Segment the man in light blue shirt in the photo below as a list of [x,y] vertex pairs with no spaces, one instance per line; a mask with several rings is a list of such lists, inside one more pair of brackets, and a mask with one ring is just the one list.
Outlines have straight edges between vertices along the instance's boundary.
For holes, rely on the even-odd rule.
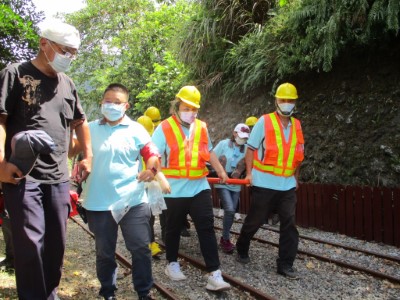
[[[92,172],[83,186],[83,206],[87,211],[87,218],[89,229],[95,234],[96,248],[96,263],[97,275],[101,285],[99,293],[105,299],[115,299],[117,264],[115,260],[115,252],[119,226],[123,234],[126,245],[132,256],[132,269],[133,285],[140,299],[150,299],[149,292],[153,284],[151,265],[150,238],[150,211],[144,183],[152,181],[159,170],[159,155],[148,133],[143,126],[127,117],[124,113],[129,106],[128,100],[129,96],[128,91],[122,84],[110,84],[104,93],[101,107],[103,118],[89,123],[93,152],[93,165]],[[147,169],[142,171],[139,168],[142,156],[146,164]],[[78,145],[73,147],[75,152]]]
[[280,224],[279,255],[277,262],[277,273],[291,279],[295,279],[299,277],[293,266],[298,247],[298,233],[295,222],[296,196],[295,191],[297,187],[299,171],[301,162],[304,158],[304,141],[300,121],[291,116],[294,110],[297,97],[297,89],[291,83],[284,83],[279,86],[276,92],[276,111],[262,116],[252,130],[247,144],[248,146],[245,157],[247,178],[251,182],[252,200],[248,214],[242,227],[241,232],[236,244],[238,255],[237,260],[242,263],[250,263],[249,252],[250,241],[270,213],[276,210],[279,214]]

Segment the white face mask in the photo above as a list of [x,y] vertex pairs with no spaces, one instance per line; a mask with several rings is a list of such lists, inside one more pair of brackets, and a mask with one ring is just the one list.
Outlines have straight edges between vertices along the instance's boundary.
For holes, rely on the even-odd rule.
[[196,118],[197,117],[197,113],[193,112],[179,112],[180,119],[184,122],[189,123],[187,124],[192,124]]
[[242,145],[246,144],[247,140],[247,139],[240,138],[239,136],[236,136],[235,139],[236,144],[241,145]]
[[119,104],[109,103],[105,103],[101,105],[101,112],[107,119],[108,120],[112,122],[116,121],[120,119],[124,116],[126,110],[125,107],[125,103]]
[[278,108],[278,113],[282,114],[284,116],[291,116],[291,115],[293,112],[295,105],[296,104],[290,103],[280,103],[279,105],[278,103],[279,110]]
[[53,61],[49,61],[46,54],[45,54],[49,64],[57,73],[62,72],[64,72],[68,70],[72,62],[72,58],[62,55],[55,51],[50,42],[49,43],[50,47],[51,47],[55,54]]

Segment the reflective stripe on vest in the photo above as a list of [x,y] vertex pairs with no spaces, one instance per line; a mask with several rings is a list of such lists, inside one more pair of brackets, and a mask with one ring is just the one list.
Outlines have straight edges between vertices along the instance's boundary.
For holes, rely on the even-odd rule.
[[189,139],[187,139],[175,116],[172,116],[166,120],[161,124],[167,143],[170,149],[170,153],[167,163],[168,167],[163,167],[162,169],[164,176],[171,178],[183,178],[196,179],[204,177],[209,173],[205,162],[209,160],[208,143],[208,137],[205,123],[197,119],[195,121],[191,126]]
[[258,150],[254,154],[253,167],[258,170],[263,172],[270,173],[274,175],[288,177],[293,175],[297,167],[304,158],[304,140],[300,123],[300,121],[291,116],[291,124],[288,143],[285,139],[283,129],[276,112],[264,116],[266,147],[264,154],[264,158],[261,160],[258,156]]

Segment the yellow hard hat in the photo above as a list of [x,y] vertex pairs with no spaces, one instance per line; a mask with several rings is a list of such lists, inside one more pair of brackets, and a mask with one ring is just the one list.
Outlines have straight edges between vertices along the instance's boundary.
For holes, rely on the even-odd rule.
[[156,127],[161,121],[161,115],[159,109],[153,106],[152,106],[148,108],[147,109],[144,113],[144,115],[150,117],[150,118]]
[[143,115],[137,119],[137,122],[141,124],[147,131],[150,135],[152,135],[154,131],[154,127],[153,122],[150,117]]
[[176,96],[178,98],[189,105],[194,107],[196,108],[200,108],[200,105],[201,95],[197,88],[194,86],[185,86],[180,89],[180,90]]
[[275,97],[281,99],[297,99],[298,97],[297,90],[295,86],[293,84],[289,83],[283,83],[278,87],[276,92]]
[[250,126],[254,126],[257,123],[258,119],[258,118],[254,116],[251,116],[247,118],[245,122],[246,125],[250,127]]

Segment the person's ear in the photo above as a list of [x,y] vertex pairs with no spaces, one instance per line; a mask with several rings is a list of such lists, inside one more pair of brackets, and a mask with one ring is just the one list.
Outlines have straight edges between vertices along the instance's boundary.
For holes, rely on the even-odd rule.
[[39,41],[39,49],[43,51],[45,51],[47,46],[48,46],[48,42],[49,44],[48,40],[42,37],[41,37]]

